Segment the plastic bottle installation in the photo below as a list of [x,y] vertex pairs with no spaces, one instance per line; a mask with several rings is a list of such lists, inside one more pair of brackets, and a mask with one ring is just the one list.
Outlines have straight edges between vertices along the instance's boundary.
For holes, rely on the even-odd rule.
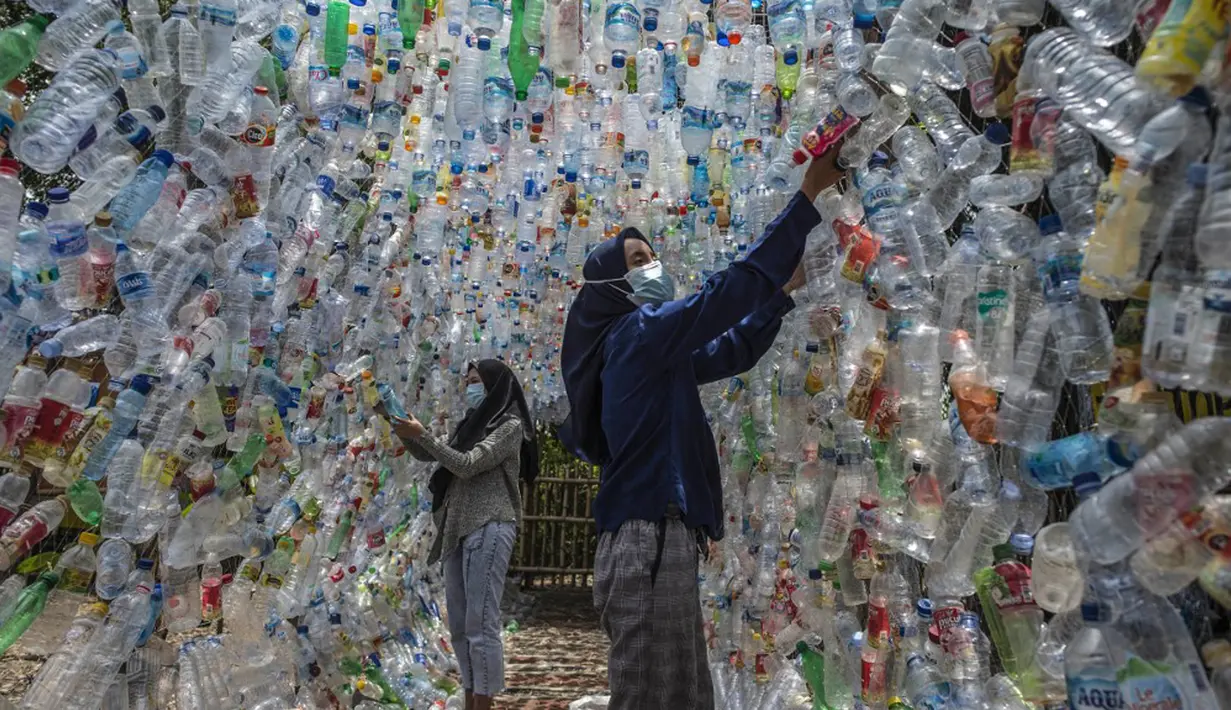
[[795,192],[810,161],[837,150],[848,177],[815,200],[822,219],[802,254],[806,278],[770,352],[750,371],[702,389],[721,456],[726,532],[699,566],[704,627],[719,710],[1116,710],[1212,710],[1230,703],[1231,426],[1218,408],[1231,391],[1231,121],[1226,8],[1204,0],[1131,6],[1093,0],[930,0],[715,0],[180,0],[15,0],[0,19],[0,172],[0,650],[16,647],[64,594],[77,612],[15,706],[23,710],[127,708],[463,708],[447,628],[442,570],[425,564],[434,536],[429,464],[415,461],[376,410],[413,415],[445,434],[464,416],[463,374],[472,360],[500,357],[519,375],[538,419],[559,423],[568,411],[558,362],[564,323],[591,248],[626,226],[642,230],[685,296],[746,254]]

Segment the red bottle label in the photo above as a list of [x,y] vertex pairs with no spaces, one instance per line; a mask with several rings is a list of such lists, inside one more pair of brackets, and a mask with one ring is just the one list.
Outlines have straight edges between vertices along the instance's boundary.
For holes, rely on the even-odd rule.
[[205,621],[212,621],[223,615],[223,580],[201,580],[201,619]]
[[891,634],[889,612],[887,606],[869,601],[868,610],[867,632],[865,642],[869,646],[877,649],[886,648]]
[[3,408],[7,415],[4,424],[6,431],[6,448],[3,456],[12,463],[20,460],[26,442],[33,433],[38,419],[39,407],[16,404],[6,404]]
[[1016,560],[1002,562],[994,566],[994,570],[997,576],[995,583],[990,592],[997,609],[1003,612],[1027,608],[1033,608],[1037,606],[1033,597],[1031,571],[1030,567]]

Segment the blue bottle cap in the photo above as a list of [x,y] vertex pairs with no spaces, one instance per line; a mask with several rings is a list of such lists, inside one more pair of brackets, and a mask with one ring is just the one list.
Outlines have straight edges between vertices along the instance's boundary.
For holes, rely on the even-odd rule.
[[1187,181],[1190,185],[1197,186],[1204,186],[1208,178],[1208,165],[1204,163],[1193,163],[1188,166],[1186,174]]
[[658,19],[656,15],[652,14],[647,14],[644,18],[643,26],[645,30],[651,32],[656,31],[658,24]]
[[28,202],[25,206],[25,211],[32,216],[40,220],[45,218],[48,213],[48,208],[46,204],[41,202]]
[[47,194],[48,200],[51,204],[62,204],[69,201],[71,194],[69,190],[61,185],[50,189]]
[[1042,234],[1047,235],[1062,231],[1062,225],[1059,216],[1055,215],[1048,215],[1043,217],[1039,221],[1039,227]]
[[147,558],[140,558],[137,563],[137,568],[143,570],[147,570],[152,569],[154,564],[153,561]]
[[853,20],[853,28],[861,30],[870,29],[874,27],[875,23],[875,16],[861,13],[855,13]]
[[933,604],[931,600],[927,598],[922,598],[917,601],[916,610],[918,616],[929,619],[933,616]]
[[491,39],[488,37],[479,37],[477,41],[477,45],[478,49],[482,51],[486,51],[490,50],[491,46]]
[[147,111],[157,122],[161,122],[166,118],[166,114],[164,110],[161,106],[155,104],[147,107]]
[[986,139],[994,144],[1002,146],[1011,143],[1011,138],[1009,128],[1004,124],[999,122],[995,122],[988,125],[984,132]]
[[793,46],[786,49],[783,53],[783,63],[787,66],[793,66],[798,63],[799,57],[799,51]]
[[148,375],[135,375],[130,383],[129,388],[134,390],[143,395],[148,395],[152,388],[152,384]]
[[159,149],[153,153],[152,157],[162,163],[164,166],[169,167],[176,162],[171,152],[164,149]]
[[1010,536],[1010,544],[1016,554],[1023,556],[1028,556],[1032,554],[1034,544],[1034,540],[1033,536],[1023,533],[1015,533]]
[[39,344],[38,349],[41,356],[48,359],[56,358],[60,356],[63,351],[63,343],[53,338],[45,341]]
[[612,54],[611,62],[611,66],[616,69],[621,69],[625,67],[626,59],[623,52],[617,52]]
[[320,8],[319,4],[312,2],[308,2],[305,7],[307,15],[311,17],[319,16],[320,12]]
[[882,151],[877,151],[873,152],[869,159],[869,166],[870,168],[887,166],[889,162],[889,156]]
[[1001,493],[1010,500],[1021,500],[1021,492],[1016,483],[1008,480],[1003,480],[1001,486]]

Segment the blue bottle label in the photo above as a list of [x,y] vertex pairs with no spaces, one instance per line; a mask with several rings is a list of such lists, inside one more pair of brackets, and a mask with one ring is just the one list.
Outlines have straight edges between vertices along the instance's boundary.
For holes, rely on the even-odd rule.
[[51,255],[58,259],[77,257],[86,253],[88,249],[88,241],[84,224],[76,221],[58,221],[48,224],[48,232],[53,238],[53,242],[50,248]]
[[148,272],[135,272],[118,278],[116,283],[119,294],[124,301],[138,300],[150,297],[153,293],[152,281]]

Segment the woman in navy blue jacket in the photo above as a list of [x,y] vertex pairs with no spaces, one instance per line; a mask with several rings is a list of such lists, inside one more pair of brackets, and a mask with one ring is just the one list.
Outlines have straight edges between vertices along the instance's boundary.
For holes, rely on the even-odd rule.
[[603,628],[611,640],[608,668],[612,710],[709,709],[714,705],[702,625],[697,576],[700,545],[725,535],[718,456],[697,387],[745,372],[771,347],[784,315],[795,306],[789,294],[805,282],[801,262],[807,235],[822,219],[812,203],[820,192],[841,178],[836,149],[811,162],[800,190],[743,259],[711,277],[700,291],[674,301],[674,287],[643,234],[631,227],[601,244],[588,256],[582,273],[586,282],[570,310],[563,342],[562,367],[572,412],[560,436],[580,456],[601,466],[600,488],[592,506],[599,532],[594,595]]

